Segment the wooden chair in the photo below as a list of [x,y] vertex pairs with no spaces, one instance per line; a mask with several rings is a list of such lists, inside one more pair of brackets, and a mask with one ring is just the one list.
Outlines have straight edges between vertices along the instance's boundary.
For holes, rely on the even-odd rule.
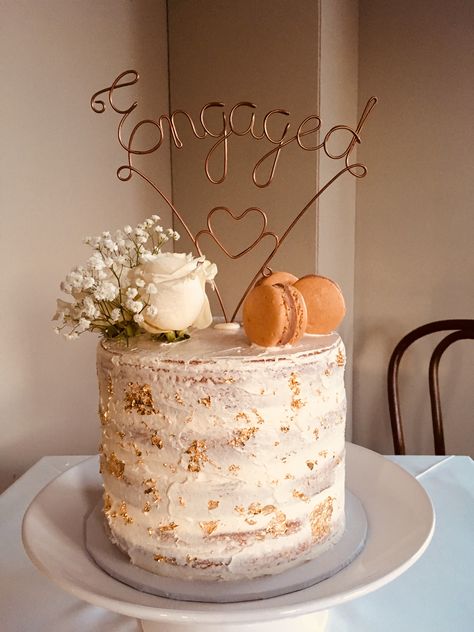
[[445,446],[442,414],[440,400],[438,370],[441,357],[448,347],[455,342],[462,339],[474,339],[474,319],[452,319],[432,322],[419,327],[405,335],[396,346],[390,358],[387,377],[388,383],[388,400],[395,454],[406,454],[404,435],[400,410],[398,386],[398,375],[400,362],[404,353],[412,343],[425,336],[434,333],[444,331],[452,331],[440,341],[433,351],[429,365],[429,387],[435,450],[436,455],[445,455]]

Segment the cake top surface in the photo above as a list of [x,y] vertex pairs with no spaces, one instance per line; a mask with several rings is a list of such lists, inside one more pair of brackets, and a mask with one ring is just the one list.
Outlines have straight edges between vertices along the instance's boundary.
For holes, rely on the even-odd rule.
[[122,356],[122,363],[125,355],[131,364],[139,358],[141,363],[148,361],[152,362],[189,363],[215,363],[221,360],[247,362],[281,360],[286,358],[293,359],[319,354],[340,344],[341,340],[337,333],[326,335],[305,335],[300,342],[292,346],[264,348],[250,343],[242,327],[236,330],[229,331],[217,329],[212,327],[194,331],[190,339],[181,342],[165,343],[157,342],[147,335],[136,336],[128,341],[128,347],[125,341],[101,340],[100,345],[105,351]]

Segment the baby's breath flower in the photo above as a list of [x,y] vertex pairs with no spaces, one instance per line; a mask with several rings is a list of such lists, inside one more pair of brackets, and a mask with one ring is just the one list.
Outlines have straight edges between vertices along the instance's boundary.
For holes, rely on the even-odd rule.
[[83,242],[94,250],[84,266],[76,266],[60,284],[61,291],[70,296],[70,302],[59,300],[54,318],[56,322],[55,333],[61,333],[68,339],[75,339],[85,331],[99,331],[108,336],[118,336],[127,337],[143,330],[144,314],[156,318],[158,311],[157,306],[147,304],[158,291],[156,284],[144,280],[144,271],[139,266],[153,261],[157,258],[163,245],[171,239],[176,240],[180,237],[172,228],[164,229],[159,223],[160,218],[156,213],[133,228],[128,225],[114,232],[104,231],[97,237],[87,236]]

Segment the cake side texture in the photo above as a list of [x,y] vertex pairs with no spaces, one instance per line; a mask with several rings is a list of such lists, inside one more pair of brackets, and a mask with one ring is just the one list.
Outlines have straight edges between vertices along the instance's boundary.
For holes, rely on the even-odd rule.
[[186,579],[235,580],[277,573],[320,554],[339,539],[344,529],[344,432],[345,428],[344,347],[339,335],[305,336],[299,344],[289,348],[265,349],[248,344],[242,331],[226,332],[209,328],[195,332],[190,340],[173,344],[158,343],[143,335],[126,343],[99,342],[97,357],[100,399],[99,410],[102,425],[101,468],[104,484],[104,511],[111,539],[129,556],[132,563],[154,573]]

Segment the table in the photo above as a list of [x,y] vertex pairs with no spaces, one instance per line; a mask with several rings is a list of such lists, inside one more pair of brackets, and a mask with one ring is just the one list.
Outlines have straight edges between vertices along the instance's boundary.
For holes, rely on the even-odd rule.
[[[418,562],[399,578],[374,593],[333,609],[327,632],[442,632],[450,631],[467,632],[474,629],[474,462],[468,457],[389,456],[417,478],[430,495],[436,512],[436,530],[429,548]],[[37,493],[54,477],[87,457],[83,456],[43,457],[0,496],[0,630],[6,632],[141,632],[137,621],[82,602],[58,588],[41,574],[28,559],[21,542],[21,521],[26,508]],[[384,629],[379,629],[383,612]]]

